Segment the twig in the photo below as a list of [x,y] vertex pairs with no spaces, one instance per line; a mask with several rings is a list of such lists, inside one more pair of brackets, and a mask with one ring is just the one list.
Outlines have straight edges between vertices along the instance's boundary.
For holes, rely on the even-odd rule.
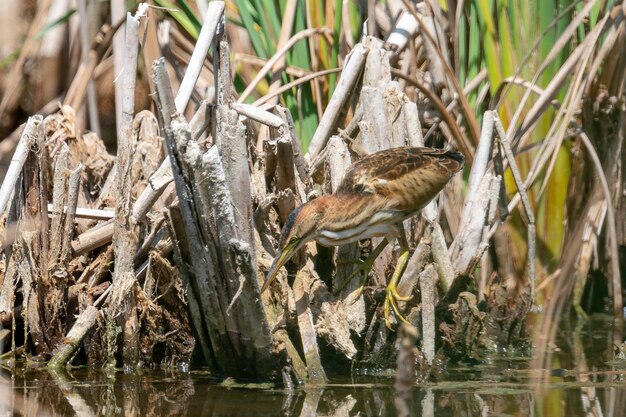
[[181,113],[183,113],[189,101],[209,50],[213,41],[218,25],[222,20],[225,6],[223,1],[210,1],[205,19],[203,24],[185,74],[181,83],[175,100],[176,110]]
[[528,276],[530,285],[531,309],[535,304],[535,299],[536,277],[535,269],[536,251],[536,238],[535,219],[532,207],[528,198],[524,182],[522,179],[507,137],[503,126],[496,112],[492,111],[496,131],[499,137],[499,141],[509,162],[509,166],[520,195],[525,214],[527,219],[528,258]]
[[68,183],[67,208],[65,213],[62,242],[62,250],[60,259],[66,266],[69,262],[71,257],[71,239],[74,233],[74,220],[76,213],[76,207],[78,198],[81,174],[83,170],[82,164],[79,164],[70,174]]
[[[78,208],[77,206],[75,213],[75,217],[78,218],[97,220],[109,220],[115,217],[114,211],[109,209],[98,209]],[[48,204],[47,206],[49,214],[53,212],[53,204]],[[62,211],[67,211],[69,207],[64,206]]]
[[256,100],[253,104],[255,106],[259,106],[269,101],[273,98],[280,95],[285,92],[297,86],[320,77],[336,73],[343,71],[343,67],[339,67],[320,71],[308,74],[297,79],[289,83],[284,85],[272,92]]
[[279,128],[283,125],[283,121],[280,117],[273,114],[256,106],[240,103],[233,103],[231,107],[234,110],[238,113],[258,122],[262,123],[268,126],[275,128]]
[[304,38],[319,34],[325,34],[330,33],[330,29],[326,28],[313,28],[311,29],[307,29],[297,33],[293,36],[283,45],[281,49],[276,52],[265,64],[260,70],[241,95],[238,100],[239,103],[244,102],[247,97],[252,93],[258,84],[280,59],[285,54],[299,41]]
[[310,143],[306,157],[309,161],[315,158],[323,148],[331,134],[346,103],[351,95],[355,84],[360,75],[365,64],[365,60],[369,50],[359,42],[352,51],[339,80],[336,88],[320,121],[317,129]]

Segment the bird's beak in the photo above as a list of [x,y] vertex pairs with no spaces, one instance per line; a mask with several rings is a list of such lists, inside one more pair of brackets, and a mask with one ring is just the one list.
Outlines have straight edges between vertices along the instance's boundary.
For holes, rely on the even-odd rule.
[[298,245],[297,241],[293,242],[290,242],[286,245],[278,256],[274,260],[261,290],[261,293],[263,293],[275,279],[280,269],[295,253]]

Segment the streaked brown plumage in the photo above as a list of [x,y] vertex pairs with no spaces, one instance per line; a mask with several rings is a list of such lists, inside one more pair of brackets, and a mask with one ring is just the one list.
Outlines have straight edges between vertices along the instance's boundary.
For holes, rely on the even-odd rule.
[[[402,221],[415,214],[435,197],[455,173],[463,168],[464,157],[456,151],[431,148],[402,147],[382,151],[366,156],[350,167],[336,193],[319,197],[299,207],[292,212],[283,228],[279,243],[279,250],[262,289],[263,292],[275,278],[279,269],[302,247],[309,241],[314,240],[325,246],[335,246],[377,236],[387,237],[387,242],[398,236],[403,252],[401,258],[408,258],[408,246],[401,230]],[[396,300],[406,300],[396,292],[395,286],[406,265],[406,260],[398,264],[389,285],[385,311],[388,323],[388,306],[392,307],[398,317],[402,319],[397,310]],[[372,256],[377,256],[383,248],[377,248]]]

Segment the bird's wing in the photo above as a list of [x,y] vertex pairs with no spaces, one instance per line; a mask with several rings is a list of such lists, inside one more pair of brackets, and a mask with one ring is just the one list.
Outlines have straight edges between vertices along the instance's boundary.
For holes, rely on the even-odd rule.
[[[430,168],[441,170],[446,167],[439,167],[442,163],[447,165],[448,158],[442,157],[447,151],[443,149],[427,148],[416,148],[403,147],[394,148],[369,155],[354,163],[347,171],[337,193],[342,194],[362,193],[369,194],[373,193],[390,182],[395,181],[406,175]],[[462,166],[458,162],[452,161],[451,165]],[[459,170],[454,166],[448,167],[455,172]]]

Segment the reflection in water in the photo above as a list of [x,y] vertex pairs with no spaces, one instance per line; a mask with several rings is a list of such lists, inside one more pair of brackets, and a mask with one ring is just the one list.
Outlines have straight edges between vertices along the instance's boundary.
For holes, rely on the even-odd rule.
[[[462,415],[473,416],[504,415],[531,416],[536,415],[559,416],[579,415],[600,416],[621,416],[624,409],[624,384],[609,386],[596,378],[596,386],[583,386],[579,383],[558,383],[540,396],[530,390],[527,384],[493,374],[480,381],[445,382],[424,387],[417,387],[406,395],[398,395],[390,380],[371,380],[349,385],[333,384],[320,388],[287,391],[221,387],[204,375],[155,373],[130,376],[121,373],[109,376],[100,372],[81,370],[71,375],[50,374],[44,371],[12,376],[13,396],[0,391],[0,415],[6,415],[12,409],[22,416],[61,415],[98,416],[277,416],[385,416],[389,415],[454,416]],[[6,384],[1,390],[10,390]],[[12,404],[6,401],[12,398]]]
[[290,416],[380,416],[395,415],[426,416],[568,416],[573,415],[615,417],[623,415],[626,404],[626,359],[615,357],[612,343],[598,322],[567,331],[568,336],[558,339],[559,349],[553,353],[551,376],[543,391],[532,387],[529,383],[538,372],[527,369],[531,358],[494,358],[482,365],[450,366],[439,376],[440,380],[399,391],[394,388],[394,378],[387,376],[357,375],[347,383],[341,378],[331,378],[332,383],[324,387],[292,390],[273,390],[250,386],[222,386],[215,379],[203,372],[145,371],[133,374],[109,373],[82,368],[60,373],[28,370],[0,371],[0,415],[49,416],[71,415],[88,416]]

